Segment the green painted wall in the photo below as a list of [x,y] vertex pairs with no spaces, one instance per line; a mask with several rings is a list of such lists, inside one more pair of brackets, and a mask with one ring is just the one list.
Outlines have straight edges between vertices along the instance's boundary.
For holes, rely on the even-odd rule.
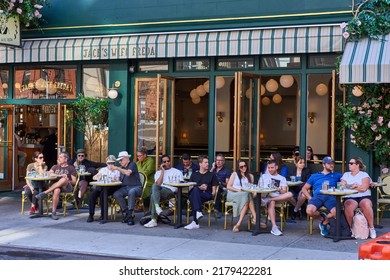
[[151,0],[147,1],[135,0],[76,0],[56,1],[52,0],[52,7],[41,11],[47,23],[42,25],[42,31],[30,30],[24,32],[24,37],[44,37],[95,34],[105,34],[183,30],[248,27],[259,26],[337,22],[341,22],[345,16],[351,17],[350,9],[351,0],[268,0]]

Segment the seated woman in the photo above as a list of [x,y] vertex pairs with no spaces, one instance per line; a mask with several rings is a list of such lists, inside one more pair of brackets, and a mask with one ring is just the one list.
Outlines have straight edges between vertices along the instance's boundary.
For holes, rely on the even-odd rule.
[[[43,184],[42,188],[45,189],[44,183],[45,185],[47,181],[32,181],[26,180],[26,185],[24,186],[25,190],[25,194],[31,203],[30,214],[31,215],[35,214],[39,209],[38,205],[37,200],[34,196],[38,193],[37,190],[40,186],[39,184]],[[35,151],[32,158],[34,162],[29,164],[27,167],[26,172],[26,176],[29,176],[30,173],[34,171],[37,172],[38,175],[42,176],[47,169],[47,167],[44,161],[44,157],[42,153],[38,151]]]
[[306,198],[301,192],[301,190],[304,184],[309,178],[311,174],[311,172],[309,168],[305,167],[305,160],[303,157],[299,156],[295,158],[295,166],[291,171],[289,175],[291,181],[291,176],[295,176],[296,180],[296,181],[300,181],[303,182],[299,185],[295,186],[291,186],[290,185],[289,190],[293,195],[294,196],[289,199],[289,201],[294,207],[291,218],[294,219],[297,217],[302,219],[301,207],[306,200]]
[[371,198],[371,192],[369,188],[370,187],[371,179],[367,173],[365,172],[366,168],[361,158],[359,157],[353,157],[349,162],[349,168],[350,172],[345,172],[341,178],[341,182],[344,186],[358,191],[358,193],[350,195],[344,197],[344,209],[345,217],[350,227],[352,226],[352,222],[354,214],[354,212],[358,207],[362,209],[363,214],[367,220],[369,227],[369,232],[370,238],[376,238],[376,232],[374,228],[374,221],[373,206]]
[[242,192],[242,187],[249,183],[254,183],[254,176],[248,172],[248,167],[246,161],[242,160],[238,160],[236,170],[238,171],[232,173],[228,182],[227,187],[227,201],[233,202],[233,217],[237,217],[239,214],[239,220],[233,228],[233,232],[238,232],[241,224],[244,217],[247,212],[249,206],[251,212],[253,216],[252,223],[255,223],[256,219],[256,214],[253,199],[250,193],[246,192]]
[[307,146],[306,155],[306,159],[309,163],[309,161],[315,161],[313,160],[317,161],[313,163],[318,164],[319,164],[318,160],[320,159],[315,155],[313,150],[311,146]]
[[[276,161],[278,168],[278,173],[282,176],[286,178],[288,177],[289,170],[288,169],[287,165],[285,165],[282,159],[282,155],[278,152],[276,153],[272,153],[269,158],[269,160],[273,160]],[[264,169],[263,174],[268,173],[268,169],[267,164]]]

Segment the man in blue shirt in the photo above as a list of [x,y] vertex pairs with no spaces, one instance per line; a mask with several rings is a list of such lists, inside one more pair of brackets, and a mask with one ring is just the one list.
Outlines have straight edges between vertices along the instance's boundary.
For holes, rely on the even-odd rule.
[[212,165],[212,167],[209,171],[215,173],[218,179],[219,185],[219,190],[217,194],[217,197],[215,205],[215,210],[217,218],[221,218],[222,216],[221,212],[223,211],[222,206],[222,202],[221,204],[222,198],[226,197],[227,188],[227,184],[231,175],[231,170],[227,169],[224,165],[225,163],[225,159],[224,155],[219,153],[216,156],[215,162]]
[[[326,226],[328,223],[328,219],[336,216],[336,201],[334,196],[321,194],[320,191],[322,189],[322,185],[325,181],[329,181],[329,188],[336,187],[342,176],[342,174],[335,172],[333,172],[334,168],[334,161],[330,156],[324,157],[322,162],[323,166],[323,171],[311,175],[310,177],[303,187],[302,192],[308,200],[308,205],[306,209],[307,214],[315,219],[319,219],[322,221],[319,225],[321,231],[321,235],[324,236],[328,234],[328,231]],[[317,210],[324,205],[328,210],[330,214],[321,213]],[[310,188],[313,187],[313,198],[310,194]]]

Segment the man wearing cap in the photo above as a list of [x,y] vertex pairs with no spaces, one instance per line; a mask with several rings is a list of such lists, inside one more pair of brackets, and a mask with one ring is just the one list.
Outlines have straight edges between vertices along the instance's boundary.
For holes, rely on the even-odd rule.
[[[93,175],[93,180],[100,180],[104,178],[112,182],[112,181],[116,182],[119,181],[120,175],[119,170],[114,170],[114,166],[116,159],[114,155],[109,155],[106,159],[107,166],[100,169],[98,173],[94,177]],[[101,211],[101,215],[99,220],[103,220],[103,212],[106,207],[104,206],[104,202],[102,194],[102,187],[96,186],[94,190],[91,192],[89,202],[89,216],[87,222],[89,223],[94,221],[94,216],[96,203],[99,196],[100,196]],[[110,187],[106,187],[108,195],[111,195],[121,187],[119,186],[114,186]]]
[[[69,163],[69,165],[73,165],[78,171],[81,165],[85,166],[85,171],[94,175],[97,173],[97,168],[105,167],[107,165],[99,162],[95,162],[87,159],[87,155],[85,150],[83,149],[78,149],[76,152],[76,158],[72,159]],[[81,176],[78,185],[79,190],[76,196],[76,203],[80,206],[81,202],[83,199],[84,195],[87,190],[89,182],[91,181],[91,177],[83,176]]]
[[[329,156],[324,157],[322,162],[323,166],[323,171],[313,174],[310,177],[303,187],[302,189],[302,193],[308,200],[308,205],[306,209],[307,214],[315,219],[321,219],[319,226],[322,236],[328,235],[327,225],[328,223],[328,218],[335,217],[336,211],[336,201],[334,196],[326,195],[319,193],[322,188],[322,184],[326,181],[330,182],[329,183],[329,187],[336,187],[342,176],[342,174],[335,172],[333,172],[334,168],[334,160]],[[329,213],[328,215],[322,212],[321,213],[317,210],[324,205],[328,209]],[[309,190],[313,186],[313,195],[312,197]]]
[[[122,187],[118,190],[114,192],[114,197],[120,205],[122,212],[125,216],[122,222],[130,225],[134,225],[134,210],[136,197],[140,197],[142,193],[142,186],[139,175],[138,170],[136,163],[130,161],[130,156],[127,151],[123,151],[119,153],[117,160],[120,163],[121,167],[114,166],[114,170],[118,170],[120,173],[120,181],[122,181]],[[125,196],[129,197],[128,198],[128,203],[126,204]]]

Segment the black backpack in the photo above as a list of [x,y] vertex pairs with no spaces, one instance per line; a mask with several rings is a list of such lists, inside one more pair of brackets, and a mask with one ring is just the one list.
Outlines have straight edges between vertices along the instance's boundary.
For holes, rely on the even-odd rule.
[[[160,214],[160,216],[158,216],[158,218],[157,222],[160,223],[167,224],[171,224],[171,221],[169,217],[163,214]],[[140,220],[140,224],[143,225],[147,224],[152,218],[151,214],[143,216]]]
[[[339,234],[343,237],[350,237],[351,235],[351,231],[349,226],[347,222],[343,211],[340,216],[341,220],[340,229],[341,233]],[[334,236],[336,236],[336,219],[334,218],[330,218],[329,221],[329,227],[328,229],[329,235]]]

